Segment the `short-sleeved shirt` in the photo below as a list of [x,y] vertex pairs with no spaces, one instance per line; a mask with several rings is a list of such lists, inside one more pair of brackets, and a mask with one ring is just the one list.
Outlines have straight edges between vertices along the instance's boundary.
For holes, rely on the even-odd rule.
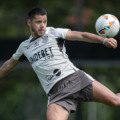
[[20,59],[23,55],[27,58],[31,65],[33,69],[37,75],[46,93],[47,94],[54,85],[59,81],[65,77],[73,73],[78,70],[71,62],[69,59],[67,53],[66,55],[66,50],[64,44],[67,32],[70,30],[68,29],[48,27],[47,27],[44,35],[35,39],[34,39],[31,35],[29,39],[22,42],[19,46],[16,52],[16,53],[13,54],[13,58],[16,60],[20,60]]

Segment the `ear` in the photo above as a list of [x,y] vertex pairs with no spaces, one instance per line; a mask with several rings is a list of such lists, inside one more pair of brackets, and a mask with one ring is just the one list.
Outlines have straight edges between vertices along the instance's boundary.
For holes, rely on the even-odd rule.
[[27,19],[27,23],[30,28],[31,25],[31,20],[29,19]]

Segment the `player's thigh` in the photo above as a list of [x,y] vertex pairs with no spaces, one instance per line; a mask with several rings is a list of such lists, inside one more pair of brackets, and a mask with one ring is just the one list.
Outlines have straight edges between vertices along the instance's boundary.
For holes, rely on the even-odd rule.
[[69,112],[61,106],[53,103],[52,105],[51,103],[48,107],[47,112],[47,120],[67,120],[69,115]]
[[115,105],[116,100],[117,102],[118,97],[110,90],[106,87],[100,83],[96,81],[95,80],[92,84],[93,88],[93,101],[101,102],[105,104],[111,105]]

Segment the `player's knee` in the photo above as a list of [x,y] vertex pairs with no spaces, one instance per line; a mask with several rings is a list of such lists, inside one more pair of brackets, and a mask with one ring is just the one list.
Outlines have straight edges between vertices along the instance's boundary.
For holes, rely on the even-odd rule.
[[47,113],[47,120],[56,120],[54,119],[52,114]]

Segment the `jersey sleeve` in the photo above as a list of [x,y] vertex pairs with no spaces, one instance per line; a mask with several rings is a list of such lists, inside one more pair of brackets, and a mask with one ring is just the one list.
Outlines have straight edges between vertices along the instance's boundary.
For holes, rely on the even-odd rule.
[[67,32],[71,29],[69,29],[57,28],[55,30],[55,36],[59,38],[65,39],[66,37]]
[[18,48],[15,53],[14,53],[12,57],[14,58],[12,59],[19,60],[20,60],[23,55],[24,55],[22,49],[22,44],[20,44]]

